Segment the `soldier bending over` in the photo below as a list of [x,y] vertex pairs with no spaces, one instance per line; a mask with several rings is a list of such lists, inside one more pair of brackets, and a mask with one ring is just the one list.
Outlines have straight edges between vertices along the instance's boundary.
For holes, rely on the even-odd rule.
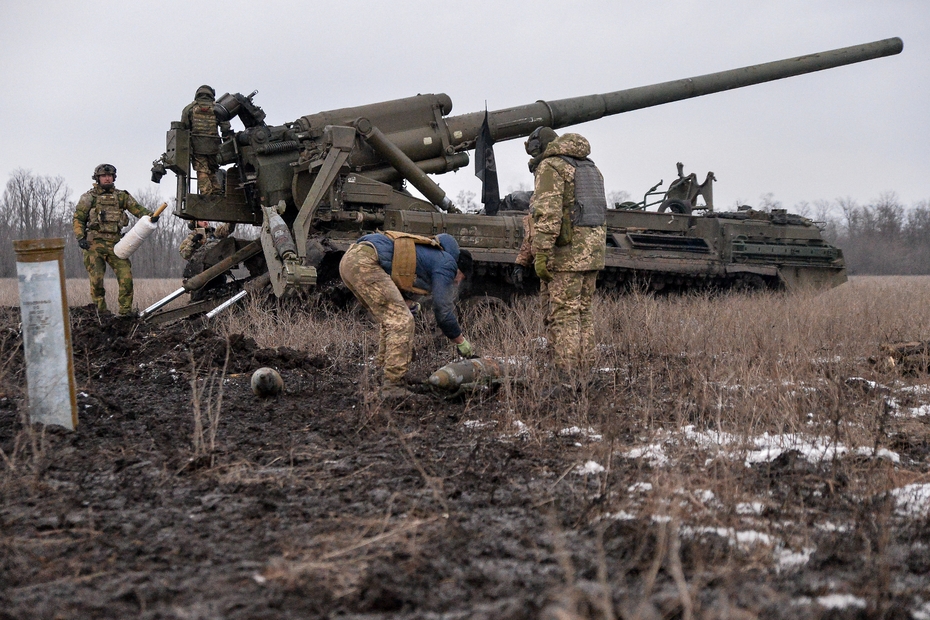
[[472,259],[468,252],[460,249],[456,240],[448,234],[440,234],[432,238],[389,231],[363,236],[347,250],[339,265],[340,277],[355,296],[372,314],[380,325],[379,347],[376,362],[384,371],[381,396],[387,399],[402,398],[411,394],[405,387],[405,378],[412,356],[415,321],[401,291],[418,294],[431,293],[436,321],[443,334],[453,341],[462,357],[473,356],[473,348],[463,335],[455,314],[454,302],[457,286],[472,269]]

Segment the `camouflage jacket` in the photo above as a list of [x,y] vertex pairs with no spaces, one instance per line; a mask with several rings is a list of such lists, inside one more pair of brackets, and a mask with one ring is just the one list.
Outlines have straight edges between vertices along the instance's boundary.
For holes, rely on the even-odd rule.
[[214,102],[195,101],[184,107],[181,117],[181,128],[191,131],[191,144],[192,154],[215,155],[218,151],[221,140],[220,133],[224,136],[230,131],[232,125],[227,121],[218,121],[213,110]]
[[[179,253],[183,260],[190,260],[196,251],[214,241],[226,238],[235,230],[235,223],[224,223],[213,229],[205,229],[199,228],[192,230],[188,236],[182,241],[179,247]],[[197,238],[198,233],[201,237]]]
[[574,133],[566,133],[556,139],[548,145],[535,172],[535,189],[531,203],[533,237],[532,242],[533,254],[543,252],[549,255],[549,269],[553,271],[585,271],[602,269],[605,264],[606,242],[606,226],[591,227],[571,226],[571,243],[561,246],[555,245],[562,226],[563,216],[571,210],[574,204],[574,181],[575,167],[558,156],[563,155],[575,158],[586,158],[590,153],[590,145],[584,137]]
[[88,236],[89,231],[100,237],[120,238],[122,228],[130,223],[125,213],[127,211],[137,218],[147,215],[152,215],[151,211],[142,206],[126,191],[115,188],[105,190],[95,183],[93,188],[81,196],[77,203],[73,219],[73,230],[75,237],[79,240]]

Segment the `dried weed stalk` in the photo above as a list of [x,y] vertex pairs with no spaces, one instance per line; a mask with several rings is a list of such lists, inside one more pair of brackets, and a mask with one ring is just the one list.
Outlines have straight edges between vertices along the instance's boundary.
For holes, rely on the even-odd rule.
[[195,359],[191,356],[191,376],[190,383],[192,391],[193,429],[192,443],[195,457],[214,453],[216,448],[216,439],[222,406],[224,387],[230,355],[230,349],[228,339],[223,367],[219,372],[215,369],[210,369],[204,378],[200,378],[200,370]]

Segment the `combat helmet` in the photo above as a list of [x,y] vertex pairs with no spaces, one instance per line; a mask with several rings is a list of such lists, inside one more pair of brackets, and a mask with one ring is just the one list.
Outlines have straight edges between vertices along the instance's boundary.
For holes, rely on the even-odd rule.
[[[94,170],[92,177],[93,180],[99,184],[99,177],[102,175],[112,175],[115,182],[117,174],[117,168],[111,164],[105,163],[97,166]],[[100,185],[106,189],[110,189],[113,185],[113,183],[105,185]]]
[[207,85],[201,85],[197,90],[195,94],[195,100],[203,98],[208,98],[211,100],[215,100],[215,90],[211,86]]
[[547,146],[558,137],[557,133],[549,127],[540,126],[533,131],[525,142],[525,147],[526,153],[532,157],[536,157],[544,152]]

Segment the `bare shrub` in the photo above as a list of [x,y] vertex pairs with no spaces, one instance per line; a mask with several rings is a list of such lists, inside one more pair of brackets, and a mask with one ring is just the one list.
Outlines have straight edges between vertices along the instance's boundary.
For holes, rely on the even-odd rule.
[[226,353],[222,370],[211,369],[204,378],[200,376],[200,369],[195,360],[191,358],[191,376],[190,383],[192,391],[193,432],[192,442],[195,458],[206,455],[212,455],[216,449],[216,438],[218,430],[224,391],[224,386],[230,354],[230,348],[227,340]]

